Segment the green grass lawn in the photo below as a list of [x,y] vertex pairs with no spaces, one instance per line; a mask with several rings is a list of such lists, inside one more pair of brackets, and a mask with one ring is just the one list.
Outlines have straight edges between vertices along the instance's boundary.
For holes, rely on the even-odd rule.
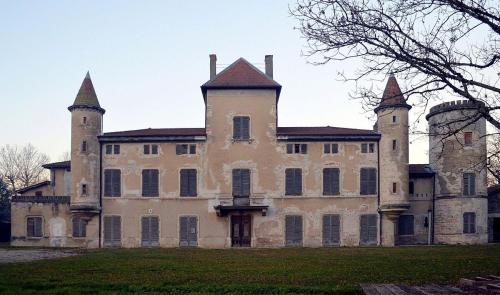
[[463,277],[491,274],[500,274],[500,244],[479,246],[430,246],[387,248],[328,248],[314,249],[306,248],[284,249],[239,249],[217,250],[191,249],[123,249],[90,251],[86,255],[25,263],[0,265],[0,294],[60,294],[75,293],[79,294],[112,293],[116,294],[135,293],[146,293],[217,294],[222,293],[245,294],[269,293],[278,294],[291,293],[310,294],[361,293],[358,284],[364,282],[422,284],[431,282],[440,283],[452,283]]

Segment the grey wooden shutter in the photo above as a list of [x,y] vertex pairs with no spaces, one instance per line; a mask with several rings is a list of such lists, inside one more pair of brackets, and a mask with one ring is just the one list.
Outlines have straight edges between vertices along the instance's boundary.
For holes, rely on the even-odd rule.
[[112,194],[112,180],[111,171],[109,170],[105,170],[104,173],[104,195],[107,196],[111,196]]
[[286,176],[285,185],[285,194],[288,195],[293,195],[294,177],[293,169],[286,169],[285,172]]
[[339,245],[340,243],[340,216],[338,215],[328,214],[323,216],[323,245],[326,246],[330,246]]
[[72,221],[73,225],[73,237],[85,237],[86,235],[86,226],[87,222],[84,220],[78,217],[74,217]]
[[188,217],[180,217],[179,234],[179,245],[182,247],[189,246],[188,239],[188,221],[189,223]]
[[463,233],[475,233],[475,213],[471,212],[467,212],[463,214]]
[[232,172],[232,188],[233,196],[241,196],[241,183],[240,179],[241,175],[241,169],[233,169]]
[[30,237],[34,237],[35,235],[35,229],[34,218],[30,217],[28,218],[27,219],[27,236]]
[[190,169],[188,170],[189,192],[189,196],[196,196],[197,194],[197,170],[195,169]]
[[361,215],[360,222],[360,244],[363,245],[375,245],[377,242],[377,215],[373,214],[369,214],[371,215]]
[[152,169],[150,173],[151,175],[151,192],[152,196],[159,196],[159,171],[155,169],[153,171]]
[[473,173],[464,173],[463,176],[463,190],[464,190],[463,194],[468,196],[475,195],[475,174]]
[[180,172],[180,196],[188,196],[189,192],[189,176],[187,170],[188,169],[182,169]]
[[112,172],[112,191],[111,195],[114,196],[121,196],[121,171],[117,169],[114,169]]
[[43,233],[42,225],[43,225],[41,217],[34,217],[34,237],[42,237]]
[[241,139],[242,135],[241,132],[242,124],[241,117],[234,117],[233,120],[233,138],[236,139]]
[[241,138],[244,139],[248,139],[250,138],[249,134],[250,122],[250,118],[248,117],[242,117],[242,121],[241,126],[242,124]]
[[154,216],[149,216],[145,217],[142,217],[141,222],[142,233],[141,234],[142,246],[147,247],[158,246],[159,244],[159,224],[158,217]]
[[326,195],[338,195],[339,193],[339,169],[337,168],[327,168],[323,169],[323,194]]
[[197,217],[189,217],[189,227],[188,240],[189,246],[197,246]]
[[182,146],[179,144],[177,144],[176,147],[176,155],[181,155],[182,153]]
[[331,149],[332,153],[338,153],[338,144],[332,144],[332,145]]
[[361,144],[361,152],[363,153],[367,153],[368,147],[368,145],[366,144]]
[[142,172],[142,188],[143,192],[142,195],[145,196],[158,196],[159,194],[159,171],[156,169],[144,169]]
[[367,194],[367,172],[366,168],[361,168],[360,173],[360,194],[363,195]]
[[142,170],[142,196],[149,196],[150,194],[149,176],[149,170]]
[[295,195],[301,195],[302,193],[302,170],[300,169],[294,169],[294,175],[295,173],[294,181]]
[[371,169],[368,169],[369,173],[369,181],[368,190],[369,194],[376,194],[376,190],[377,184],[376,185],[377,178],[377,174],[376,176],[377,170],[373,168],[369,168]]
[[288,246],[301,246],[302,244],[302,216],[298,215],[290,215],[285,217],[285,245]]
[[180,217],[180,245],[181,247],[192,246],[197,246],[197,217],[189,216],[184,216]]
[[119,216],[105,216],[104,219],[104,242],[105,246],[112,247],[117,247],[121,246],[121,217]]
[[154,154],[158,154],[158,145],[154,144],[156,145],[152,145],[152,149],[151,153]]
[[147,155],[148,154],[150,154],[150,146],[148,145],[144,145],[143,148],[143,153]]
[[189,153],[192,154],[196,154],[196,146],[197,145],[193,144],[189,146]]
[[300,150],[301,154],[307,154],[307,149],[308,145],[306,144],[301,144],[300,146]]
[[293,144],[287,144],[286,146],[286,150],[287,154],[293,154]]
[[250,196],[250,170],[246,169],[242,169],[241,172],[240,176],[241,178],[241,196],[247,197]]
[[329,144],[324,144],[324,151],[322,151],[326,154],[329,154],[331,149],[331,145]]

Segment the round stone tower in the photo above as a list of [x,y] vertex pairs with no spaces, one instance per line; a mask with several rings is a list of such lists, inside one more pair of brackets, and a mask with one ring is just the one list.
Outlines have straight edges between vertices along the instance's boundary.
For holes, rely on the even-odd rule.
[[73,219],[77,218],[82,219],[86,226],[86,247],[98,247],[98,243],[99,223],[98,214],[101,210],[100,205],[100,145],[97,136],[102,134],[102,126],[104,109],[100,107],[89,73],[88,72],[84,79],[74,102],[68,109],[71,113],[71,208]]
[[485,105],[465,100],[442,103],[431,108],[429,113],[426,117],[429,125],[429,162],[436,174],[435,187],[434,237],[435,243],[458,244],[487,243],[487,172],[485,167],[487,154],[486,139],[486,120],[478,114],[477,109]]
[[375,110],[377,117],[377,130],[382,135],[379,144],[379,181],[380,203],[379,208],[382,218],[381,245],[385,246],[394,246],[395,242],[395,225],[400,214],[409,208],[409,157],[408,113],[411,108],[406,102],[395,77],[392,74],[389,78],[380,103]]

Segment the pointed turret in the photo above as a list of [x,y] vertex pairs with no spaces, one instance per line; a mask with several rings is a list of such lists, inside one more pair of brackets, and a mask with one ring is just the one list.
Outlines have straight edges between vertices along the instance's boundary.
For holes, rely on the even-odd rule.
[[100,112],[104,113],[106,111],[102,108],[101,108],[89,73],[88,71],[83,81],[75,99],[73,104],[67,109],[71,111],[76,108],[89,108],[94,109]]
[[404,99],[403,94],[395,77],[392,73],[388,80],[379,105],[374,111],[377,112],[385,108],[394,107],[403,107],[411,110],[411,106],[407,104],[406,100]]

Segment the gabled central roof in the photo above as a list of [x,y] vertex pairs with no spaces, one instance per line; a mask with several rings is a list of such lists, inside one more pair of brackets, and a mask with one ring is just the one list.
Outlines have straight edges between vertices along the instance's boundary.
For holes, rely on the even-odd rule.
[[282,86],[243,58],[240,58],[230,65],[218,74],[212,79],[203,84],[201,87],[204,98],[206,101],[206,93],[208,89],[275,89],[278,97]]

